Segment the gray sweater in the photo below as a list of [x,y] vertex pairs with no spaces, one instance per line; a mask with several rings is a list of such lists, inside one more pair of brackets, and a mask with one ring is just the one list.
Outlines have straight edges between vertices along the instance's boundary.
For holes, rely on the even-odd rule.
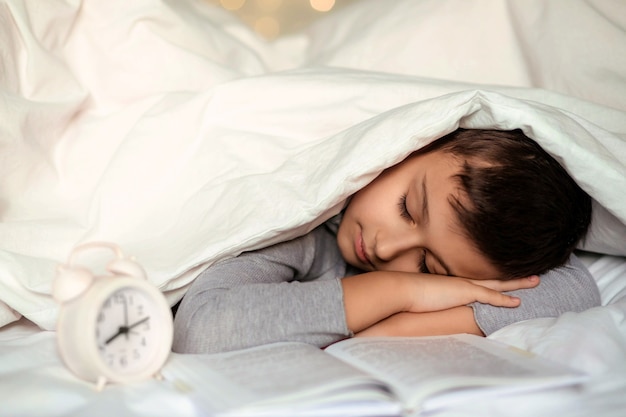
[[[341,278],[360,273],[343,260],[336,243],[336,219],[330,221],[301,237],[217,263],[208,268],[195,279],[180,304],[175,317],[174,351],[182,353],[206,353],[227,351],[281,341],[299,341],[322,347],[352,335],[346,324]],[[583,264],[572,255],[568,263],[543,275],[539,287],[510,292],[523,300],[519,308],[501,308],[479,303],[472,304],[477,324],[486,335],[514,322],[541,317],[556,317],[567,311],[577,312],[600,305],[600,295],[595,281]]]

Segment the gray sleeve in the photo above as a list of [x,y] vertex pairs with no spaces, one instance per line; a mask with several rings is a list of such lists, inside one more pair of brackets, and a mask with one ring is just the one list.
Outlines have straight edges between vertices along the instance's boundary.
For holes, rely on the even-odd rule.
[[337,261],[337,253],[327,246],[335,243],[319,228],[307,235],[297,239],[217,263],[206,270],[194,281],[185,295],[176,313],[173,351],[183,353],[205,353],[226,351],[280,341],[300,341],[322,347],[351,335],[347,327],[340,280],[346,264]]
[[593,277],[579,259],[572,255],[567,263],[542,275],[540,284],[536,288],[513,291],[508,293],[521,298],[521,305],[516,308],[495,307],[487,304],[473,303],[474,316],[477,324],[484,334],[488,335],[512,323],[535,318],[550,317],[557,317],[566,312],[579,312],[600,305],[600,296],[598,287]]

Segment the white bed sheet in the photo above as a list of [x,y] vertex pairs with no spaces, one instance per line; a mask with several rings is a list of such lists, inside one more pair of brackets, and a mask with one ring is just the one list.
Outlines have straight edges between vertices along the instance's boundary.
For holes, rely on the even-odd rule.
[[[433,0],[364,1],[289,38],[266,44],[232,16],[193,0],[108,0],[4,0],[0,2],[0,109],[6,120],[1,124],[0,215],[0,416],[34,415],[195,415],[192,404],[156,380],[130,387],[112,387],[99,394],[69,374],[61,365],[54,346],[55,305],[50,296],[54,267],[65,260],[72,246],[91,240],[114,241],[146,267],[151,280],[175,303],[201,268],[225,257],[304,233],[337,212],[349,195],[412,151],[457,127],[520,128],[549,150],[594,199],[594,221],[583,249],[600,253],[584,256],[602,291],[603,306],[578,314],[519,323],[498,331],[492,337],[586,370],[593,378],[580,390],[529,394],[445,412],[440,415],[535,416],[622,415],[626,399],[626,101],[626,4],[608,0],[579,1]],[[492,22],[477,29],[476,20]]]

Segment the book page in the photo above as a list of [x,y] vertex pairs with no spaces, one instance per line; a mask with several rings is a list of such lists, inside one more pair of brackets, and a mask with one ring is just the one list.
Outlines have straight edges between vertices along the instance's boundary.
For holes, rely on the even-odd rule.
[[370,376],[313,346],[299,343],[278,343],[244,350],[212,355],[174,355],[163,370],[164,377],[186,394],[204,411],[213,414],[261,415],[263,410],[277,410],[285,406],[292,414],[294,409],[321,409],[324,404],[341,404],[363,402],[374,402],[380,405],[394,403],[395,410],[399,409],[397,402],[390,400],[389,390]]
[[424,400],[438,392],[462,388],[495,385],[510,391],[511,386],[525,384],[535,386],[556,385],[579,382],[582,378],[581,374],[528,353],[507,346],[501,343],[477,336],[469,335],[455,335],[451,336],[410,338],[357,338],[340,342],[325,349],[330,353],[374,375],[390,384],[407,407],[414,408],[420,406],[425,409]]

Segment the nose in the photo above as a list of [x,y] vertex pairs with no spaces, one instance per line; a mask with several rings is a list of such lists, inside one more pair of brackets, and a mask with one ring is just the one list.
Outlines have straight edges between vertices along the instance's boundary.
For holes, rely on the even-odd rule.
[[401,232],[396,231],[393,233],[385,233],[381,232],[377,234],[375,244],[374,253],[377,258],[384,262],[390,262],[410,252],[416,252],[420,250],[422,246],[422,243],[419,234],[416,230],[409,229]]

